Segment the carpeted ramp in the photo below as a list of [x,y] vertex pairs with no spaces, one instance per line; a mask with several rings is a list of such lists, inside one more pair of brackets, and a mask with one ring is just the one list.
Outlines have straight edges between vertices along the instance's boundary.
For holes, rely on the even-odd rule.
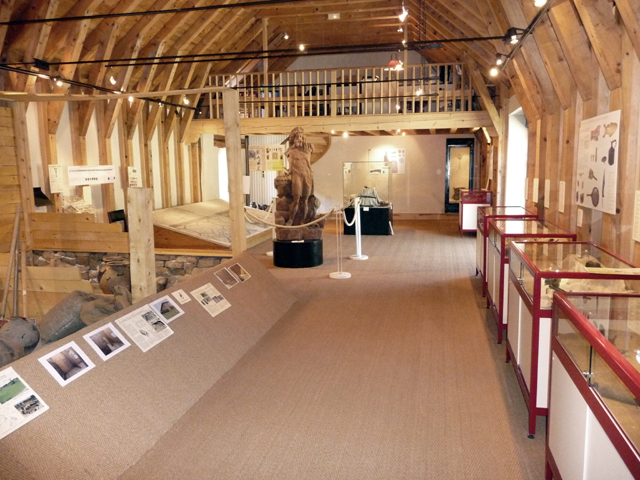
[[[193,405],[239,361],[295,302],[295,297],[261,265],[247,253],[184,282],[171,289],[150,297],[119,314],[33,353],[11,365],[42,398],[51,407],[48,411],[0,441],[0,479],[99,479],[116,478],[155,445]],[[175,333],[144,354],[135,344],[105,362],[101,361],[81,336],[110,321],[122,332],[114,321],[129,311],[178,289],[189,292],[209,282],[231,303],[231,307],[212,318],[195,299],[181,306],[186,313],[169,324]],[[64,387],[60,387],[38,362],[37,358],[73,340],[97,366]],[[228,290],[213,273],[235,263],[239,263],[252,277]]]

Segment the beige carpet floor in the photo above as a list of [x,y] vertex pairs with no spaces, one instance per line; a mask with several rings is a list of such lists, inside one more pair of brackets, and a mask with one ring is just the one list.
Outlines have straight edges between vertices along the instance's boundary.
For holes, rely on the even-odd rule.
[[122,477],[243,479],[542,479],[544,474],[544,418],[539,419],[536,439],[527,439],[527,411],[510,364],[504,362],[504,345],[496,345],[496,325],[484,305],[479,277],[475,277],[475,238],[458,236],[455,220],[397,223],[394,237],[363,237],[363,253],[369,255],[367,262],[346,259],[355,249],[353,237],[344,237],[344,270],[352,274],[351,280],[330,280],[329,273],[337,270],[335,235],[327,231],[324,238],[325,264],[311,269],[281,269],[272,266],[272,260],[263,253],[270,249],[269,243],[259,245],[251,252],[301,299],[249,353],[212,388],[170,431],[170,440],[162,440]]

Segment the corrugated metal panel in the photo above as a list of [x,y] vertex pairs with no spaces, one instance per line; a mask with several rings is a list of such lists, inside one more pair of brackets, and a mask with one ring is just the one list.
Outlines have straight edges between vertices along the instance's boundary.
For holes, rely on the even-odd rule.
[[[274,185],[275,178],[279,172],[275,171],[261,171],[257,172],[250,172],[250,202],[254,202],[260,205],[269,205],[274,197],[277,195]],[[247,137],[249,141],[248,146],[258,146],[279,145],[287,139],[288,135],[256,135]]]

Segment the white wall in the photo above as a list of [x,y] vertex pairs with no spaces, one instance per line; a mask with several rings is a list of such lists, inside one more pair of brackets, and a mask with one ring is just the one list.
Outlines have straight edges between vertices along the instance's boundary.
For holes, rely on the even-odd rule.
[[214,146],[214,139],[212,134],[204,134],[202,137],[202,159],[201,178],[202,200],[206,201],[220,198],[220,187],[218,179],[218,171],[219,153],[220,149]]
[[343,204],[343,179],[342,170],[344,162],[384,161],[385,151],[402,148],[406,149],[406,174],[392,174],[392,200],[395,213],[444,213],[446,146],[446,138],[470,138],[464,135],[447,136],[443,135],[415,136],[404,136],[333,137],[331,148],[320,160],[313,165],[315,188],[315,194],[322,203],[320,211],[326,212],[333,208],[340,208]]
[[509,115],[509,131],[507,148],[505,198],[505,205],[521,206],[525,206],[525,199],[524,195],[527,169],[528,145],[528,130],[522,109],[518,109],[513,113]]

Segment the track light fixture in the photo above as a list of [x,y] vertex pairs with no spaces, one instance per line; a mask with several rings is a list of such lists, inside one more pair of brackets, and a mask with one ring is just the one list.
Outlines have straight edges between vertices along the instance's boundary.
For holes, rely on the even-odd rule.
[[527,31],[519,28],[512,27],[507,30],[507,31],[503,39],[505,43],[512,44],[516,44],[520,41],[520,36]]
[[547,2],[547,0],[534,0],[534,6],[539,7],[540,7],[544,6]]
[[495,64],[499,66],[502,65],[507,57],[506,55],[499,53],[496,54],[496,59]]
[[58,87],[62,87],[64,84],[64,83],[61,77],[58,76],[51,78]]
[[185,105],[189,105],[189,103],[190,103],[188,98],[186,96],[183,98],[183,102]]

